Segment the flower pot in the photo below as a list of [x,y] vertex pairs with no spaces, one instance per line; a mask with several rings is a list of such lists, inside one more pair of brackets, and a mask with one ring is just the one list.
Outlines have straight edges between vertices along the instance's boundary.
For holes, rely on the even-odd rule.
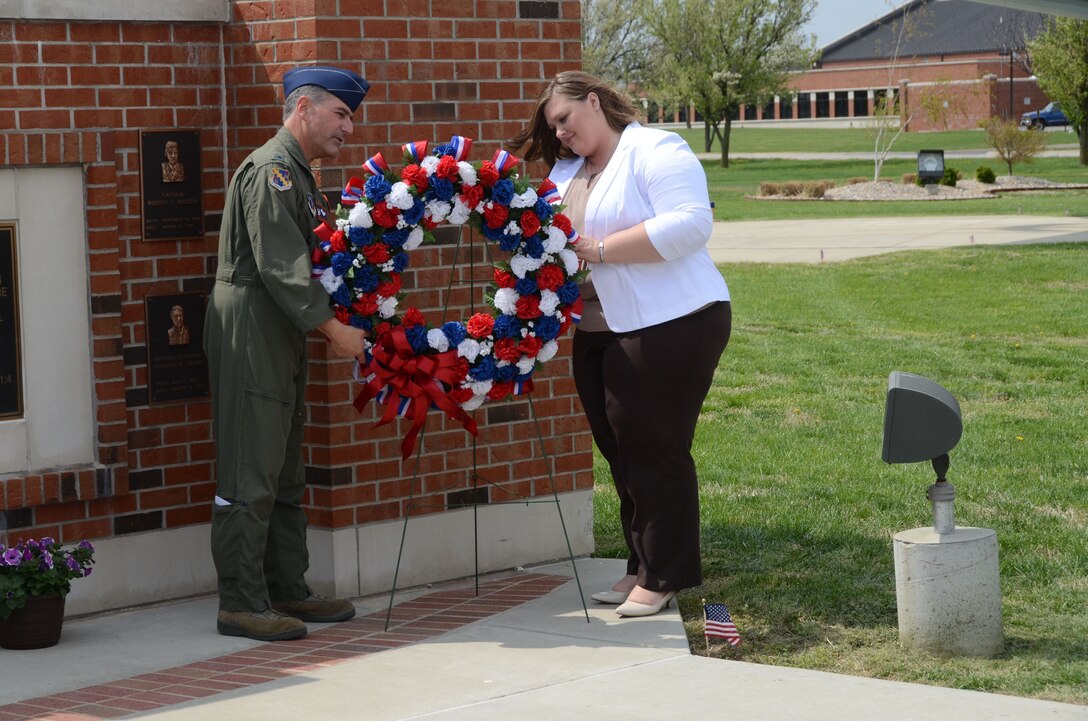
[[0,647],[8,649],[33,649],[49,647],[57,644],[60,639],[64,615],[65,599],[58,595],[32,596],[28,598],[25,606],[12,612],[8,619],[0,621]]

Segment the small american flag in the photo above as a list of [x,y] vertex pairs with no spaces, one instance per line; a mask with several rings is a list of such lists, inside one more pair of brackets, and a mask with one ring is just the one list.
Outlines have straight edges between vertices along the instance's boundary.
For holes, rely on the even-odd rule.
[[711,604],[704,604],[705,622],[705,636],[725,638],[731,645],[735,646],[741,643],[740,635],[725,605],[715,603]]

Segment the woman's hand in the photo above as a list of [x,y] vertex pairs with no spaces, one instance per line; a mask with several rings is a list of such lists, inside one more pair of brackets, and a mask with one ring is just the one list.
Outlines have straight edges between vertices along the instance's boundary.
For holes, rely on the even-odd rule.
[[576,256],[582,261],[593,264],[609,263],[614,264],[646,263],[661,262],[665,260],[652,243],[647,235],[644,222],[633,227],[607,235],[604,240],[581,235],[573,246]]
[[581,234],[573,245],[573,249],[576,255],[581,261],[589,263],[600,263],[598,248],[598,240],[582,235]]

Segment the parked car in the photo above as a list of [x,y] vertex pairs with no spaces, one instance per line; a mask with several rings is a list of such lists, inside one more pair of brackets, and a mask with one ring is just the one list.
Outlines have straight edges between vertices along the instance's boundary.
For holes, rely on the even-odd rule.
[[1041,110],[1024,113],[1021,118],[1020,125],[1027,127],[1067,126],[1069,124],[1069,120],[1062,111],[1058,102],[1051,102]]

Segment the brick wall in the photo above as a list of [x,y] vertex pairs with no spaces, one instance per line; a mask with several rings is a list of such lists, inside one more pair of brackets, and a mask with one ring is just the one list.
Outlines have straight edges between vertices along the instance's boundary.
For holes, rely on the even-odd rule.
[[[281,125],[281,74],[298,63],[336,64],[359,70],[373,86],[356,119],[355,133],[338,158],[320,167],[319,184],[332,197],[363,160],[379,150],[396,166],[401,143],[422,138],[443,143],[454,133],[474,138],[472,159],[486,158],[520,127],[545,79],[561,70],[580,67],[580,4],[575,0],[479,0],[448,4],[422,0],[236,0],[230,23],[33,22],[0,19],[0,91],[8,98],[0,112],[0,166],[78,164],[85,167],[98,463],[79,468],[37,469],[31,474],[0,474],[0,542],[47,533],[68,542],[207,522],[214,488],[214,458],[208,401],[149,403],[144,296],[208,290],[211,284],[224,191],[232,169]],[[487,405],[475,413],[482,432],[475,443],[459,426],[430,415],[418,464],[400,461],[401,420],[374,430],[375,410],[361,416],[351,407],[350,365],[326,358],[324,342],[311,338],[311,380],[306,456],[311,522],[332,529],[404,515],[410,494],[433,508],[470,500],[507,501],[510,490],[525,495],[552,492],[534,415],[560,491],[592,486],[591,444],[569,375],[569,341],[538,377],[532,410],[525,399]],[[190,241],[142,241],[138,130],[199,129],[206,236]],[[436,322],[444,306],[454,318],[482,305],[482,290],[490,276],[487,252],[467,231],[459,251],[456,231],[446,232],[440,245],[415,251],[405,285],[410,301]],[[41,311],[23,309],[28,323]],[[528,169],[538,179],[544,168]]]

